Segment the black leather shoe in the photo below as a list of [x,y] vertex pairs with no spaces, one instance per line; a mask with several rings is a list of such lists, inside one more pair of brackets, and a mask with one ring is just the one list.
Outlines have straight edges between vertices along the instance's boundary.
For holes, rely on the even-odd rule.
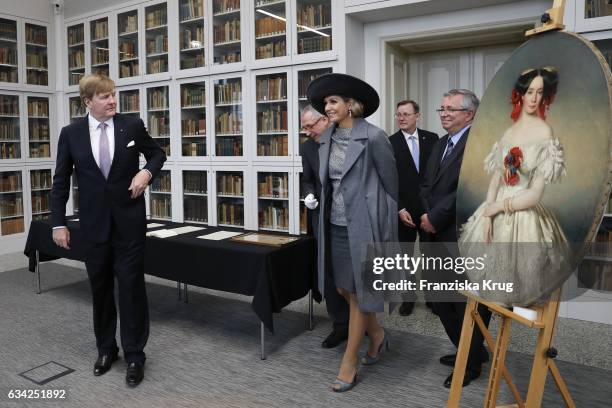
[[104,354],[99,356],[95,363],[93,372],[95,376],[100,376],[107,372],[111,367],[113,362],[115,362],[118,358],[117,354],[112,355]]
[[334,329],[320,345],[324,348],[334,348],[343,342],[347,340],[348,336],[348,329],[338,330]]
[[128,364],[126,375],[126,382],[129,386],[134,387],[138,385],[142,381],[144,377],[144,363],[132,362]]
[[[463,388],[471,383],[471,381],[476,379],[480,376],[481,372],[480,370],[474,370],[467,368],[466,369],[463,382]],[[450,389],[452,383],[453,373],[451,373],[444,382],[444,387]]]
[[[450,355],[446,355],[439,358],[440,363],[447,366],[454,367],[456,359],[456,354],[452,354]],[[488,361],[489,360],[488,353],[482,360],[483,363]]]
[[409,316],[413,311],[415,306],[415,302],[403,302],[400,307],[399,310],[399,314],[402,316]]

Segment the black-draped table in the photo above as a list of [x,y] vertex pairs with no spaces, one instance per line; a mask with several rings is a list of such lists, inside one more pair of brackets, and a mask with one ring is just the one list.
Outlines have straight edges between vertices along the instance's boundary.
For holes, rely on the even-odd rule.
[[[309,325],[312,329],[312,296],[320,300],[316,287],[315,267],[316,261],[315,241],[311,237],[301,236],[296,241],[280,246],[271,246],[237,242],[229,240],[216,241],[196,238],[217,231],[234,231],[242,233],[246,231],[232,228],[206,226],[204,229],[166,238],[146,237],[145,274],[175,281],[179,283],[188,284],[210,289],[252,296],[252,307],[261,322],[261,358],[265,359],[265,326],[273,333],[273,315],[293,301],[309,295]],[[52,230],[49,223],[35,220],[31,223],[24,252],[29,258],[29,271],[35,272],[40,294],[40,262],[64,258],[81,261],[85,259],[85,245],[78,222],[69,220],[68,225],[71,235],[71,249],[67,250],[57,246],[52,239]],[[150,230],[169,229],[194,224],[181,224],[163,221],[149,221],[164,225]]]

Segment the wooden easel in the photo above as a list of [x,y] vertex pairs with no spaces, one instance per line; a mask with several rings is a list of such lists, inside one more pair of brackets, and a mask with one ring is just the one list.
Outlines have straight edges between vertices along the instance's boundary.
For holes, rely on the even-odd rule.
[[[485,408],[537,408],[541,406],[548,371],[549,369],[563,398],[567,407],[575,408],[575,404],[563,379],[553,359],[556,357],[556,351],[552,346],[555,327],[559,309],[560,288],[558,289],[544,306],[539,308],[532,308],[538,311],[538,318],[534,321],[529,320],[495,303],[484,300],[470,293],[461,293],[468,298],[449,397],[447,404],[447,408],[459,408],[463,381],[474,327],[476,324],[483,335],[488,346],[493,352],[493,357],[484,405]],[[513,320],[528,327],[538,329],[539,331],[526,401],[523,400],[510,375],[505,365],[505,358],[508,347],[511,324]],[[478,312],[478,304],[482,304],[501,317],[498,336],[494,344],[493,339]],[[500,406],[496,405],[502,375],[507,383],[517,404]]]

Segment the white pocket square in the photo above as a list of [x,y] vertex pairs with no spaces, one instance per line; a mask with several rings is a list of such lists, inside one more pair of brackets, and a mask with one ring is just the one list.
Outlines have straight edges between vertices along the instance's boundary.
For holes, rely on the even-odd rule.
[[129,142],[126,147],[130,147],[135,145],[135,143],[133,140]]

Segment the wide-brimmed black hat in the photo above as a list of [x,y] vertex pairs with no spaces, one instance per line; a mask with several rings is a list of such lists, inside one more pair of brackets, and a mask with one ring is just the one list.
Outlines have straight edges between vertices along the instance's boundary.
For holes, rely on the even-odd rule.
[[368,117],[378,109],[380,101],[379,96],[375,89],[363,80],[346,74],[336,73],[329,73],[321,76],[312,81],[307,88],[307,97],[311,105],[321,114],[325,114],[325,106],[324,99],[328,96],[333,95],[337,95],[358,100],[364,105],[364,110],[363,117]]

